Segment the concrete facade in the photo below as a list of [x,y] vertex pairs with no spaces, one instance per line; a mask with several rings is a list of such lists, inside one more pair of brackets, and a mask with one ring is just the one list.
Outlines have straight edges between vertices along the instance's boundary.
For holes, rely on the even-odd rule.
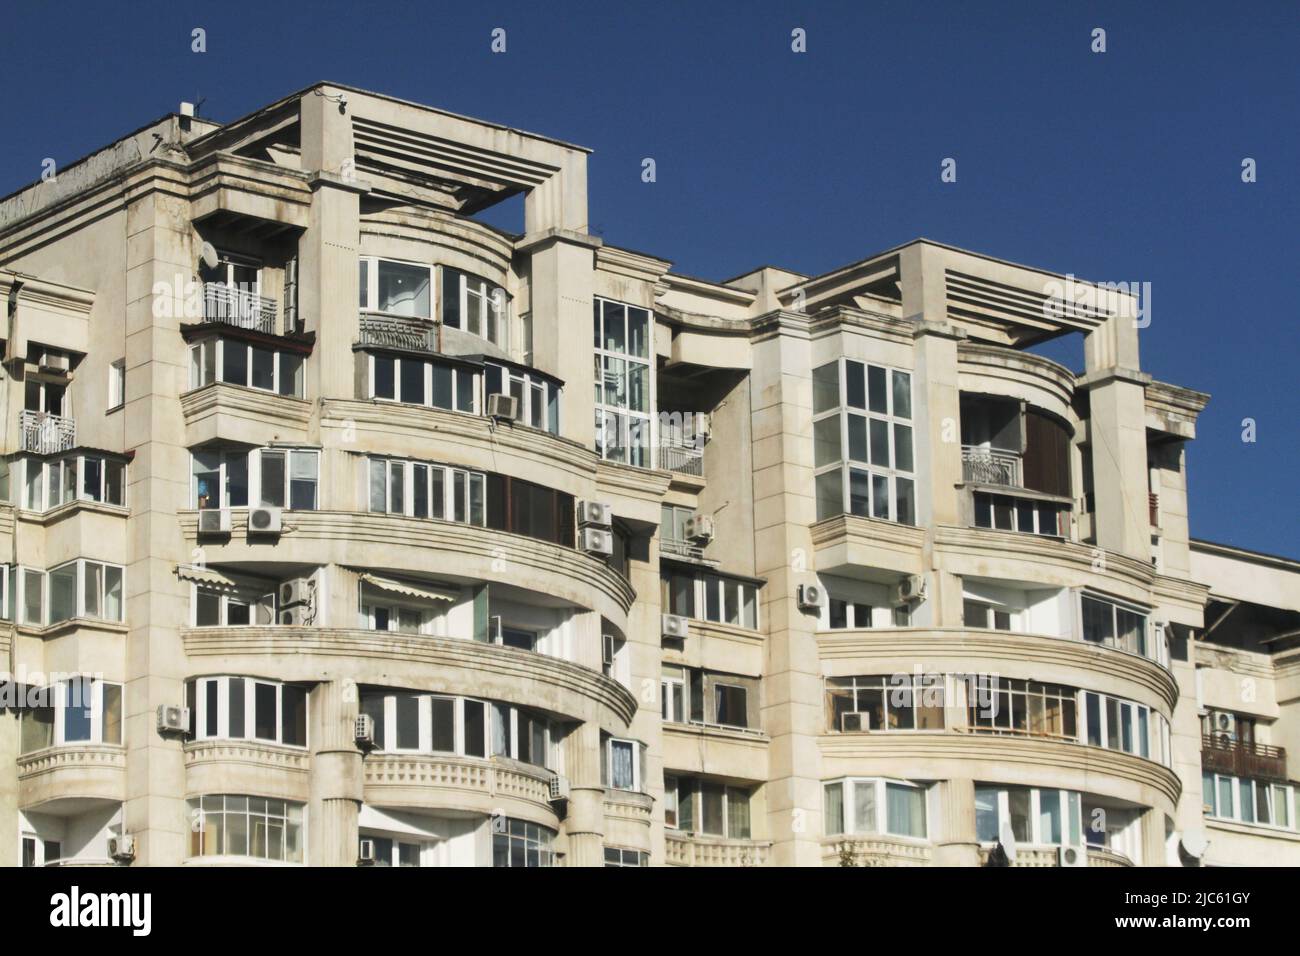
[[[720,283],[675,274],[668,260],[607,245],[589,233],[584,148],[325,82],[226,125],[175,113],[0,203],[0,291],[6,295],[0,495],[1,647],[11,679],[0,716],[0,861],[7,865],[988,865],[1293,865],[1300,861],[1299,803],[1286,752],[1300,744],[1300,564],[1190,540],[1184,450],[1208,397],[1141,372],[1136,303],[1128,294],[920,239],[813,278],[770,266]],[[1075,372],[1034,353],[1041,341],[1081,335],[1085,368]],[[487,227],[474,214],[522,193],[523,233]]]

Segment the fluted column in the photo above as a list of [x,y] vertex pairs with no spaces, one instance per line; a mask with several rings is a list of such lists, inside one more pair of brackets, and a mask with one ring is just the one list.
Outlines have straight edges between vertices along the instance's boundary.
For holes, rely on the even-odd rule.
[[971,779],[959,778],[939,782],[935,787],[936,797],[935,803],[939,818],[936,822],[939,835],[936,841],[933,861],[935,866],[979,866],[979,860],[975,813],[974,784]]
[[310,800],[307,817],[308,863],[318,866],[351,866],[356,864],[359,809],[363,799],[362,756],[355,743],[354,729],[358,708],[358,691],[355,684],[344,680],[319,683],[311,695],[309,738],[311,742]]
[[570,866],[603,866],[604,790],[601,780],[601,751],[599,726],[589,722],[579,726],[566,738],[565,765],[569,775],[570,790],[565,827],[569,847],[566,864]]

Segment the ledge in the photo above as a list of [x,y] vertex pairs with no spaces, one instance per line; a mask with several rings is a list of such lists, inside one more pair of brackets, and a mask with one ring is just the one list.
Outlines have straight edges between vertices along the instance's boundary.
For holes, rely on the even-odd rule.
[[271,442],[304,439],[314,404],[308,400],[221,382],[217,382],[182,393],[180,400],[186,427],[186,443],[191,447],[219,438],[267,444]]
[[[90,500],[77,499],[62,504],[43,512],[32,511],[24,509],[17,509],[18,520],[24,523],[48,527],[82,513],[105,515],[109,517],[128,518],[131,512],[129,508]],[[0,524],[0,534],[4,533],[6,529]],[[12,522],[8,530],[12,534]]]
[[518,649],[468,640],[364,630],[294,627],[184,628],[182,639],[194,673],[252,673],[287,681],[352,680],[359,684],[402,687],[413,691],[459,694],[543,709],[570,719],[595,721],[611,732],[623,734],[637,710],[637,701],[625,687],[599,672],[568,661]]
[[869,567],[905,574],[919,574],[925,570],[922,554],[926,539],[925,528],[879,519],[853,515],[839,515],[824,519],[810,527],[811,540],[817,556],[816,564],[818,572],[827,573],[843,567]]

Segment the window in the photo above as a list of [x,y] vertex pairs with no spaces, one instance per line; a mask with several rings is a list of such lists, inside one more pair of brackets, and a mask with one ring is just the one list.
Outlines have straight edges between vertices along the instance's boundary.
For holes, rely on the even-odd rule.
[[125,404],[125,384],[126,374],[125,359],[120,359],[110,364],[108,378],[108,402],[107,409],[112,410]]
[[486,339],[504,350],[509,348],[509,297],[503,288],[478,276],[443,265],[442,270],[442,324]]
[[945,683],[942,675],[897,674],[891,675],[827,678],[826,685],[829,729],[833,732],[944,730]]
[[307,690],[301,686],[247,677],[222,676],[200,678],[186,682],[186,698],[192,710],[196,739],[246,739],[299,747],[307,746]]
[[661,572],[662,603],[667,613],[713,621],[754,630],[758,628],[758,584],[713,573],[697,573],[666,567]]
[[698,833],[730,839],[751,839],[750,793],[745,789],[702,778],[665,776],[665,824],[686,833]]
[[297,351],[250,343],[226,337],[208,337],[190,343],[190,388],[194,389],[219,382],[246,387],[290,397],[305,398],[305,356]]
[[487,480],[486,522],[488,527],[526,536],[571,548],[575,545],[575,500],[571,495],[517,478],[489,473]]
[[914,783],[873,778],[845,778],[824,784],[824,829],[827,836],[883,834],[920,839],[927,839],[927,789]]
[[1013,628],[1013,612],[1009,609],[977,600],[965,599],[963,603],[963,623],[967,628],[990,629],[1009,631]]
[[549,867],[554,865],[554,852],[552,848],[555,833],[547,828],[525,821],[495,815],[492,819],[493,841],[493,866],[498,867]]
[[605,867],[641,867],[648,866],[648,854],[642,851],[610,847],[605,847],[604,851]]
[[488,361],[484,366],[485,395],[502,394],[512,395],[517,399],[519,423],[554,434],[559,434],[560,386],[554,381],[534,371],[519,367],[508,367]]
[[241,795],[210,795],[189,800],[191,839],[190,856],[233,856],[292,863],[303,863],[303,805],[288,801]]
[[96,619],[122,623],[124,611],[123,567],[100,562],[78,559],[51,570],[48,574],[49,604],[49,625],[76,618]]
[[123,685],[86,677],[76,677],[31,692],[27,704],[19,713],[20,725],[19,734],[20,752],[27,753],[53,746],[81,743],[118,745],[122,744]]
[[1077,693],[1075,689],[1035,681],[1004,678],[991,675],[976,675],[967,682],[968,729],[978,732],[1016,734],[1078,739]]
[[314,511],[318,506],[319,451],[314,449],[269,448],[252,450],[209,448],[192,451],[192,463],[194,506],[199,509],[244,508],[255,502],[258,507],[274,507]]
[[270,626],[276,624],[276,603],[274,591],[262,593],[259,588],[244,585],[236,591],[215,588],[196,584],[193,593],[193,627]]
[[369,370],[369,398],[438,408],[476,414],[478,410],[478,385],[480,374],[476,365],[378,353],[367,355],[367,366]]
[[1163,716],[1144,705],[1121,699],[1084,691],[1083,698],[1086,718],[1085,741],[1091,745],[1120,751],[1156,761],[1168,766],[1171,760],[1168,722]]
[[869,604],[838,598],[831,596],[828,601],[828,612],[827,625],[829,629],[863,629],[873,627],[873,609]]
[[95,455],[71,455],[60,459],[48,460],[29,458],[23,461],[25,494],[23,504],[27,510],[45,511],[76,500],[92,501],[121,506],[125,504],[126,464],[121,460]]
[[1009,827],[1016,843],[1045,846],[1083,845],[1081,795],[1077,792],[1064,790],[977,785],[975,791],[977,840],[984,843],[1001,842],[1003,826]]
[[368,503],[370,511],[460,522],[482,526],[488,521],[484,506],[487,478],[483,473],[461,470],[431,463],[401,459],[371,457],[367,459]]
[[653,330],[653,315],[649,310],[603,299],[597,297],[593,303],[596,448],[602,458],[642,467],[651,467],[650,454],[654,380],[650,365]]
[[737,727],[748,727],[747,703],[747,689],[741,686],[714,683],[716,722],[721,725]]
[[16,569],[6,564],[0,564],[0,621],[12,621],[14,617],[14,592],[16,588]]
[[319,464],[319,452],[315,450],[283,449],[260,449],[255,457],[259,467],[257,498],[261,507],[287,507],[292,510],[315,510],[317,506],[317,491]]
[[1295,789],[1291,784],[1274,783],[1203,771],[1202,781],[1204,812],[1207,817],[1294,831],[1298,828],[1295,814],[1297,806]]
[[606,741],[607,779],[606,785],[613,789],[641,792],[642,788],[641,775],[641,762],[643,745],[636,741],[609,737]]
[[203,449],[192,452],[192,463],[194,506],[199,509],[242,508],[248,506],[249,480],[248,451],[242,450]]
[[425,843],[407,841],[388,836],[377,835],[363,830],[359,836],[361,840],[368,840],[374,845],[374,867],[421,867]]
[[814,443],[815,492],[818,520],[841,514],[863,515],[914,525],[916,517],[910,373],[843,358],[814,369],[813,439]]
[[364,310],[382,312],[392,315],[428,319],[432,318],[433,267],[429,265],[366,257],[359,260],[359,307]]
[[1128,606],[1090,594],[1085,594],[1080,597],[1081,609],[1082,633],[1084,640],[1117,648],[1132,653],[1149,657],[1163,663],[1168,662],[1163,641],[1149,637],[1146,613],[1134,607]]
[[681,668],[664,666],[661,681],[661,716],[664,721],[674,723],[684,723],[686,719],[685,701],[686,696],[684,672]]
[[977,492],[973,495],[975,527],[1049,536],[1064,536],[1061,530],[1063,520],[1067,514],[1065,506],[1054,502]]
[[[482,758],[490,753],[551,769],[558,756],[553,748],[554,730],[545,718],[530,711],[508,705],[460,697],[385,691],[366,691],[361,696],[361,713],[370,715],[374,721],[378,749],[385,752],[439,753]],[[492,721],[485,719],[490,708]]]

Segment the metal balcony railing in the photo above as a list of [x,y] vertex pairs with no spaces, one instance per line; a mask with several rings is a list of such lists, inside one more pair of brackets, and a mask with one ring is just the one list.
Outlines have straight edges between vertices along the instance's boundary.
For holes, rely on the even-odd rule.
[[703,477],[703,451],[693,442],[679,442],[670,440],[661,442],[659,449],[659,464],[661,468],[678,473]]
[[684,540],[660,537],[660,550],[662,554],[668,555],[694,561],[702,561],[704,557],[704,550],[702,546]]
[[431,320],[425,319],[361,313],[359,324],[359,344],[369,346],[431,352],[436,351],[436,326]]
[[276,333],[277,306],[274,300],[222,283],[210,282],[204,284],[204,321],[272,334]]
[[1282,782],[1287,779],[1286,753],[1284,748],[1237,740],[1226,734],[1202,734],[1202,766],[1204,770],[1240,777]]
[[22,450],[42,455],[54,454],[72,449],[76,443],[76,428],[74,419],[43,412],[24,410],[20,418]]
[[1022,487],[1020,456],[1012,452],[989,449],[976,446],[962,445],[963,481],[969,482],[1010,487]]

